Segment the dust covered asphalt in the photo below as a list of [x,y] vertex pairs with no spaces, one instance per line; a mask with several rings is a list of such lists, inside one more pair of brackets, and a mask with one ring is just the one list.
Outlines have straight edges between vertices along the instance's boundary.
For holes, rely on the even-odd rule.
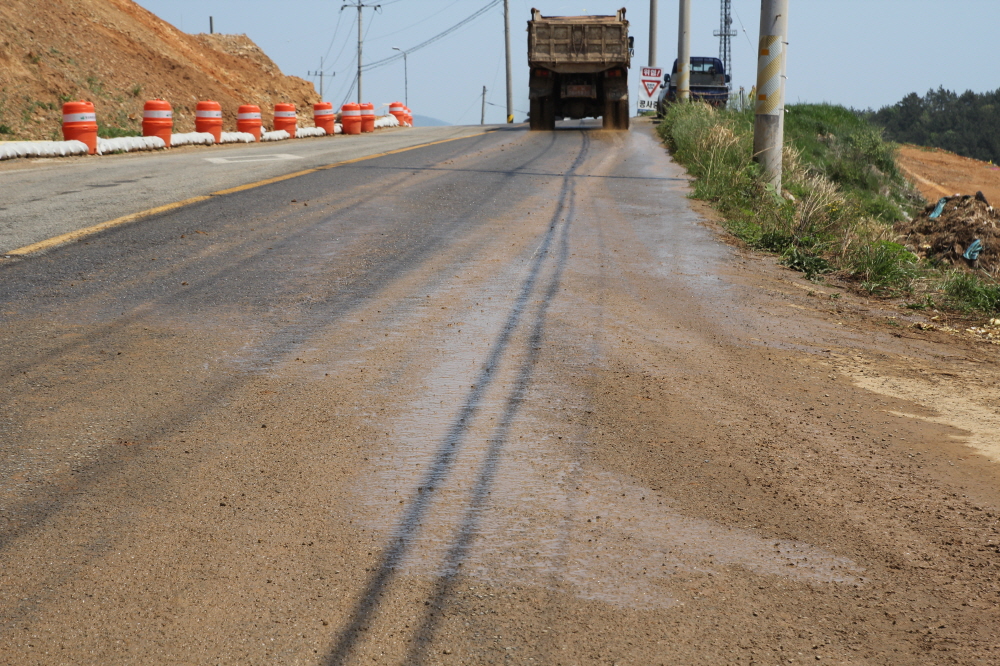
[[686,180],[642,122],[626,134],[576,126],[549,133],[501,131],[332,169],[193,205],[41,256],[0,265],[0,439],[0,662],[14,664],[239,663],[363,664],[987,663],[998,661],[998,476],[988,425],[998,387],[994,347],[975,348],[873,322],[865,307],[725,244],[686,197]]

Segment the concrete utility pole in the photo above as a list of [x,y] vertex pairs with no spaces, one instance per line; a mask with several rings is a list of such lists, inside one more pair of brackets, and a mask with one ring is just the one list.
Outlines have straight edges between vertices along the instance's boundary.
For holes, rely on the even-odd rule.
[[788,0],[761,0],[761,13],[757,80],[755,100],[754,159],[761,165],[766,181],[774,187],[777,193],[781,194],[786,59]]
[[215,17],[211,16],[209,17],[210,21],[210,34],[214,34],[214,18]]
[[655,68],[656,66],[657,55],[656,51],[657,45],[657,0],[650,0],[649,38],[649,48],[648,67]]
[[679,0],[679,28],[678,51],[678,68],[676,85],[678,101],[688,101],[690,97],[690,30],[691,0]]
[[481,124],[481,125],[485,125],[485,116],[486,96],[487,88],[483,85],[482,98]]
[[510,31],[509,0],[504,0],[505,41],[506,61],[506,99],[507,123],[514,123],[513,95]]
[[369,8],[380,9],[382,5],[365,5],[359,0],[357,4],[349,5],[343,5],[340,10],[350,7],[358,9],[358,34],[357,77],[358,103],[362,104],[362,45],[363,41],[362,20],[362,12],[363,8]]

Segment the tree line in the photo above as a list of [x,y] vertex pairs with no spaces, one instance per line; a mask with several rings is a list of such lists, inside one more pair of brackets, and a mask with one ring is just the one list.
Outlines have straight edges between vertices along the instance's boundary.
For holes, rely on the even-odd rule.
[[1000,164],[1000,89],[980,94],[969,91],[959,94],[940,87],[922,96],[912,93],[893,105],[861,114],[884,129],[886,138],[896,142],[941,148],[968,157]]

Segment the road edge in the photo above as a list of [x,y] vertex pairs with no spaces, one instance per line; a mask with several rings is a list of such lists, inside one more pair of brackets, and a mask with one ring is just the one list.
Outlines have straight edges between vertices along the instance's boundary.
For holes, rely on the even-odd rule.
[[318,172],[359,162],[459,140],[486,135],[496,130],[488,130],[468,135],[448,138],[382,152],[320,166],[233,187],[136,212],[81,229],[65,233],[3,253],[1,260],[21,260],[40,255],[52,250],[95,235],[104,231],[136,222],[149,217],[174,210],[217,197],[237,193]]

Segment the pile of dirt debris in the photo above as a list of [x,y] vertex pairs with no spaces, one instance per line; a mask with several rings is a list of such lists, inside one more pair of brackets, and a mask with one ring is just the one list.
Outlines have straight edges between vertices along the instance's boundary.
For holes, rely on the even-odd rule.
[[144,101],[158,97],[170,101],[174,110],[175,132],[193,131],[195,106],[198,100],[211,99],[221,103],[225,117],[234,118],[240,104],[259,104],[266,126],[270,126],[274,103],[291,102],[302,108],[320,99],[312,84],[298,77],[286,76],[247,35],[187,35],[130,0],[47,0],[43,5],[27,0],[10,0],[0,4],[0,140],[60,139],[62,102],[82,98],[94,102],[100,123],[106,127],[133,131],[140,130]]
[[975,195],[957,195],[940,199],[937,203],[929,204],[922,213],[910,221],[896,223],[895,228],[908,248],[919,256],[949,262],[955,265],[983,269],[996,276],[1000,267],[1000,212],[991,206],[983,194],[979,192]]

